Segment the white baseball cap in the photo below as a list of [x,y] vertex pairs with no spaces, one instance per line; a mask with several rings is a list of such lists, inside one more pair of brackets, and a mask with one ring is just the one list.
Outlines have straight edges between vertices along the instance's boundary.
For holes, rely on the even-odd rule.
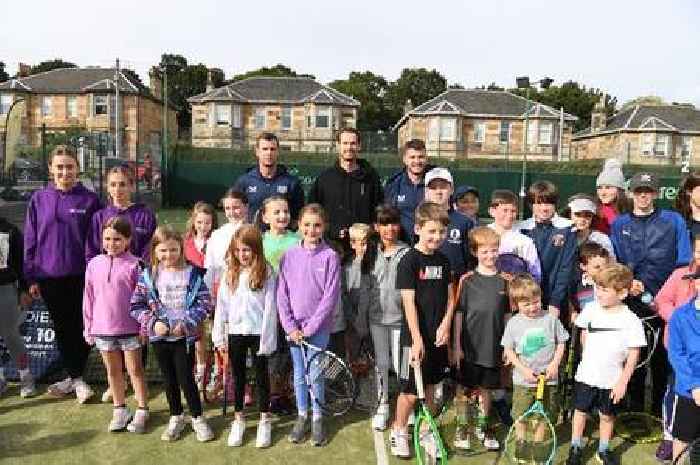
[[571,201],[568,205],[572,213],[588,212],[595,213],[597,210],[596,204],[592,200],[585,198],[578,198]]
[[436,167],[427,172],[424,179],[424,183],[426,186],[432,181],[437,179],[441,179],[447,181],[451,184],[454,185],[452,176],[449,171],[445,168],[440,167]]

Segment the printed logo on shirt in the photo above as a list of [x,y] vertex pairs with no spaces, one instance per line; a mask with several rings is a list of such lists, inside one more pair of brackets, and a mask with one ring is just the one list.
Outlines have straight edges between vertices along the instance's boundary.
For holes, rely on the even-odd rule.
[[453,244],[459,244],[461,241],[461,233],[459,229],[455,228],[454,228],[449,231],[448,236],[448,242],[452,243]]
[[10,244],[10,237],[9,233],[4,233],[0,233],[0,270],[7,269],[8,265],[8,261]]
[[405,200],[406,195],[404,194],[402,195],[397,195],[396,198],[397,203],[403,203]]
[[563,234],[556,234],[552,236],[552,245],[555,247],[561,247],[563,246],[565,242],[565,238]]
[[597,327],[593,327],[590,321],[589,320],[587,330],[589,333],[604,332],[620,331],[620,329],[618,328],[611,328]]
[[519,352],[525,357],[531,357],[538,352],[547,346],[547,340],[544,328],[530,328],[524,333],[519,345]]
[[86,209],[72,208],[68,210],[70,211],[68,212],[75,214],[84,214],[86,213]]
[[628,229],[623,229],[621,233],[623,235],[630,236],[632,235],[630,230]]
[[257,186],[255,186],[251,185],[253,186],[248,186],[248,192],[251,193],[256,193],[257,191]]
[[443,276],[443,266],[427,266],[419,272],[419,280],[441,280]]
[[281,185],[277,187],[277,192],[280,194],[286,194],[288,190],[288,187],[285,185]]

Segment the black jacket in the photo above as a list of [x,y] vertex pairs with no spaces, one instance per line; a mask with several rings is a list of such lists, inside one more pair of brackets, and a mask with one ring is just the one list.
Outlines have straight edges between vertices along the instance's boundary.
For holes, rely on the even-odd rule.
[[28,287],[23,275],[23,236],[19,229],[4,218],[0,217],[0,285],[5,285],[17,282],[20,290],[27,290]]
[[329,221],[328,236],[332,239],[339,239],[343,231],[356,222],[371,224],[375,218],[375,209],[383,200],[383,192],[379,176],[372,166],[365,159],[358,159],[358,169],[350,173],[342,169],[337,161],[335,165],[323,171],[317,178],[310,191],[308,199],[309,203],[319,203],[324,207]]

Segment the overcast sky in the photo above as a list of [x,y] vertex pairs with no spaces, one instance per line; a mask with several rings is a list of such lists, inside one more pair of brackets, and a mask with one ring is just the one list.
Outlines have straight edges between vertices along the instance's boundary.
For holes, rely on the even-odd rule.
[[405,66],[435,68],[450,82],[470,87],[495,82],[502,86],[514,86],[515,75],[552,76],[557,84],[569,79],[610,92],[620,103],[639,95],[658,95],[669,101],[700,102],[700,2],[693,0],[593,0],[572,2],[565,0],[416,1],[347,0],[245,1],[188,0],[152,1],[29,0],[5,3],[0,14],[0,58],[14,75],[19,61],[31,64],[57,57],[82,65],[110,66],[118,56],[147,82],[147,70],[165,52],[183,54],[189,61],[223,69],[227,77],[263,66],[284,63],[299,72],[314,74],[322,83],[346,77],[350,71],[372,71],[394,80]]

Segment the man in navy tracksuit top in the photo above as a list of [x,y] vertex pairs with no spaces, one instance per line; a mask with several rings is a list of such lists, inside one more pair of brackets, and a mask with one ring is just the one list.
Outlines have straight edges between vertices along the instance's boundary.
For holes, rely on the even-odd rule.
[[550,313],[557,316],[564,322],[568,322],[568,294],[572,277],[575,269],[577,245],[575,233],[571,231],[571,221],[556,215],[556,208],[559,198],[559,194],[555,185],[548,181],[538,181],[528,188],[527,198],[530,203],[533,213],[533,217],[518,224],[515,228],[532,239],[535,244],[541,265],[542,275],[541,281],[542,293],[542,303]]
[[475,267],[475,261],[469,250],[468,234],[475,224],[466,216],[450,208],[450,201],[453,191],[453,179],[448,169],[437,167],[427,172],[425,176],[425,200],[440,205],[448,212],[449,220],[446,237],[439,249],[449,259],[452,276],[451,281],[456,284],[463,274]]
[[427,164],[427,159],[424,140],[413,139],[405,142],[402,159],[404,164],[404,169],[392,175],[387,181],[384,188],[384,195],[385,201],[398,209],[400,213],[401,229],[401,236],[403,241],[412,245],[415,237],[414,228],[415,211],[418,205],[423,201],[425,186],[423,176],[435,166]]
[[279,195],[287,199],[292,222],[297,220],[300,211],[304,204],[304,193],[300,181],[296,176],[289,174],[285,166],[277,163],[279,146],[278,139],[273,133],[265,132],[257,137],[255,151],[258,162],[257,166],[251,168],[237,179],[233,188],[247,195],[249,202],[248,209],[250,222],[254,221],[256,214],[262,205],[265,199],[274,195]]
[[[659,185],[657,177],[650,173],[637,173],[630,181],[629,189],[632,193],[633,211],[618,216],[611,226],[611,238],[618,261],[626,265],[632,270],[635,280],[630,291],[632,304],[628,304],[634,312],[645,306],[633,304],[646,294],[649,298],[655,296],[667,279],[676,268],[688,264],[691,257],[691,247],[685,222],[680,213],[654,208],[654,200],[658,197]],[[659,343],[651,359],[652,387],[652,409],[659,414],[669,371],[666,349]],[[644,380],[645,370],[637,370],[629,383],[629,390],[633,410],[642,411],[644,404]]]

